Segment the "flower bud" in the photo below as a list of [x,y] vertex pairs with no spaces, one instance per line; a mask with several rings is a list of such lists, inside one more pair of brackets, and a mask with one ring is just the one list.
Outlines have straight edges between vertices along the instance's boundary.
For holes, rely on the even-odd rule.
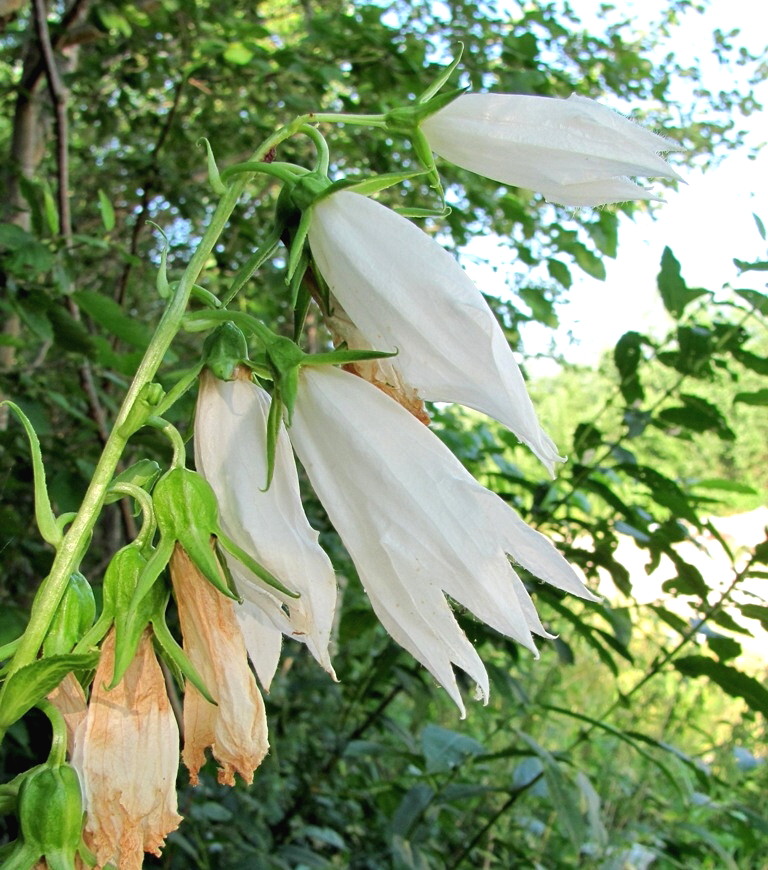
[[26,846],[46,858],[49,867],[74,869],[74,856],[80,844],[83,820],[83,802],[80,784],[76,771],[68,763],[56,766],[42,765],[27,776],[22,784],[19,795],[19,816],[21,837]]
[[70,576],[69,582],[57,609],[51,626],[44,642],[44,651],[46,656],[68,653],[93,623],[95,615],[95,601],[92,589],[84,576],[78,572],[73,572]]

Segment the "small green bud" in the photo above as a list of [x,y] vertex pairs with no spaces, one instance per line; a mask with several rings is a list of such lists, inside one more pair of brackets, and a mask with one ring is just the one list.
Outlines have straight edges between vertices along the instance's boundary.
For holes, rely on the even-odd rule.
[[214,491],[202,476],[185,468],[178,467],[172,469],[159,480],[153,492],[153,501],[158,528],[162,538],[167,541],[174,540],[180,544],[207,580],[224,595],[239,600],[228,587],[225,576],[211,546],[211,537],[219,534],[218,505]]
[[124,437],[129,437],[146,423],[147,419],[154,414],[165,396],[165,391],[159,383],[152,382],[143,386],[125,421],[119,427],[120,434]]
[[20,789],[18,809],[21,838],[26,845],[46,858],[49,867],[55,867],[59,870],[74,870],[74,859],[81,840],[83,820],[83,804],[81,788],[76,771],[68,763],[55,766],[43,765],[32,771],[24,780]]
[[81,573],[75,572],[70,575],[69,582],[56,611],[50,628],[44,641],[44,650],[45,656],[68,654],[93,623],[96,609],[94,595],[89,583]]

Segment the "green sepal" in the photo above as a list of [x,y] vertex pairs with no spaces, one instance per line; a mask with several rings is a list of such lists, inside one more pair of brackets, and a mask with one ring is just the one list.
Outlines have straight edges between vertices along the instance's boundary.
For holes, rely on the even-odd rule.
[[93,669],[98,661],[98,653],[57,655],[39,659],[14,671],[6,681],[3,692],[3,704],[0,713],[0,731],[5,730],[56,688],[64,677],[70,672],[80,672]]
[[427,101],[407,106],[399,107],[385,114],[385,124],[387,129],[393,132],[404,134],[410,137],[419,126],[423,120],[446,106],[465,93],[469,89],[465,87],[451,90],[431,98]]
[[266,353],[269,360],[277,372],[282,373],[288,372],[300,366],[308,355],[294,342],[289,338],[273,334],[272,338],[266,346]]
[[[314,171],[304,175],[286,190],[283,202],[278,201],[278,214],[284,214],[289,217],[292,209],[303,213],[322,197],[329,188],[333,186],[326,174],[322,172]],[[287,225],[291,225],[291,221],[286,221]]]
[[417,171],[386,173],[363,178],[346,178],[333,183],[317,197],[316,202],[339,191],[345,190],[368,196],[372,195],[402,182],[425,174],[426,169]]
[[109,504],[120,500],[124,494],[114,489],[123,484],[129,484],[149,491],[161,470],[160,466],[156,461],[148,459],[141,459],[113,478],[109,485],[105,499],[105,504]]
[[303,269],[306,269],[306,245],[307,237],[312,217],[311,209],[305,209],[301,214],[298,226],[291,240],[288,259],[286,277],[286,283],[290,285],[294,275],[303,260],[305,264]]
[[315,167],[313,171],[319,174],[327,175],[330,161],[330,152],[326,141],[322,134],[317,128],[308,124],[303,124],[298,131],[307,135],[312,140],[317,152],[317,158]]
[[236,558],[258,578],[267,585],[277,590],[283,594],[291,598],[297,599],[301,597],[299,593],[293,591],[284,586],[273,574],[257,562],[228,536],[223,531],[219,531],[218,540],[223,549],[224,549]]
[[206,338],[203,348],[203,359],[205,364],[219,380],[229,381],[234,379],[236,370],[242,363],[248,359],[248,351],[247,342],[243,333],[231,320],[220,325]]
[[[115,636],[114,667],[112,678],[108,686],[109,691],[118,685],[136,654],[144,631],[148,626],[157,610],[166,599],[167,591],[162,584],[153,581],[142,596],[138,596],[138,582],[135,586],[136,591],[129,598],[130,588],[128,581],[120,590],[120,599],[116,604],[114,614]],[[155,581],[170,557],[170,554],[155,576]],[[145,576],[142,572],[139,581]],[[152,556],[146,565],[152,561]]]
[[227,189],[221,178],[215,158],[209,140],[205,137],[201,137],[196,144],[199,146],[203,144],[206,150],[206,154],[208,175],[209,182],[214,193],[218,195],[223,195]]
[[433,153],[429,144],[424,134],[420,129],[416,129],[411,134],[411,141],[417,156],[419,160],[426,169],[430,186],[434,189],[439,192],[444,205],[444,195],[439,175],[437,171]]
[[269,234],[263,243],[240,268],[235,275],[229,289],[222,297],[222,305],[226,306],[267,259],[271,257],[279,245],[283,228],[279,221],[272,228]]
[[[207,307],[215,309],[219,309],[223,307],[222,301],[210,291],[197,284],[193,284],[191,288],[191,296],[201,302]],[[174,289],[177,284],[179,282],[175,282]]]
[[70,576],[67,586],[56,610],[52,621],[43,643],[44,656],[58,655],[69,653],[94,622],[96,607],[94,594],[86,578],[79,572],[73,572]]
[[444,206],[439,209],[400,207],[395,207],[393,210],[402,216],[408,218],[420,218],[433,217],[444,218],[450,216],[452,209],[448,206]]
[[306,366],[337,365],[343,365],[351,363],[393,357],[397,355],[398,351],[391,352],[361,349],[349,349],[343,348],[332,351],[316,354],[307,355],[302,364]]
[[57,549],[62,539],[62,533],[57,524],[51,505],[47,490],[45,470],[38,438],[30,421],[20,407],[10,400],[0,401],[0,406],[5,405],[14,413],[22,424],[28,437],[33,468],[33,482],[36,522],[42,539]]
[[293,279],[301,273],[296,290],[291,286],[292,307],[294,312],[294,331],[293,333],[294,341],[298,342],[301,336],[312,299],[311,294],[307,285],[303,279],[306,272],[300,267]]
[[[0,784],[0,815],[6,815],[15,812],[17,807],[19,790],[25,778],[42,765],[38,765],[19,774],[9,781]],[[0,867],[4,866],[0,863]]]
[[42,856],[41,852],[31,845],[19,839],[15,841],[13,848],[7,857],[4,856],[2,864],[2,870],[32,870],[39,861]]
[[220,567],[211,547],[211,537],[219,535],[218,506],[214,491],[202,476],[185,468],[178,467],[170,470],[156,484],[153,494],[153,501],[158,528],[161,536],[161,547],[166,541],[179,542],[198,569],[215,588],[227,597],[240,601],[239,597],[229,589]]
[[158,644],[162,653],[172,664],[200,693],[210,704],[217,705],[217,703],[211,695],[201,676],[189,658],[173,636],[168,627],[165,618],[165,610],[167,606],[168,599],[167,596],[165,602],[152,618],[154,637]]
[[193,332],[205,331],[214,328],[224,322],[232,322],[245,332],[255,335],[265,346],[270,343],[276,334],[253,316],[244,312],[224,310],[209,310],[205,311],[188,312],[183,319],[186,330]]
[[222,182],[227,183],[237,175],[245,173],[251,174],[262,173],[275,177],[290,185],[310,172],[307,169],[298,165],[285,162],[269,162],[249,161],[229,166],[221,175]]
[[170,244],[166,234],[154,221],[148,220],[147,223],[159,232],[163,239],[164,243],[160,253],[160,264],[156,279],[156,289],[159,297],[164,300],[170,298],[171,294],[171,290],[167,275],[167,256]]
[[45,858],[48,867],[75,870],[74,857],[81,841],[84,811],[81,787],[77,773],[70,765],[63,763],[55,765],[42,765],[26,776],[20,787],[18,797],[18,814],[21,839]]
[[463,55],[464,45],[462,42],[458,42],[458,53],[452,62],[442,70],[440,74],[432,83],[417,99],[417,104],[424,104],[431,100],[438,91],[444,86],[459,64]]
[[271,485],[274,473],[276,452],[276,446],[282,420],[283,403],[279,395],[275,394],[271,400],[267,420],[266,442],[267,450],[267,479],[263,491],[267,491]]

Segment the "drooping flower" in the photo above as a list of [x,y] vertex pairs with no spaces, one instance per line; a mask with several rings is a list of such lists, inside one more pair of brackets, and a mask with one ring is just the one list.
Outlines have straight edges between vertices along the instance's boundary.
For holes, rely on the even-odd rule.
[[534,451],[551,473],[558,457],[554,444],[539,424],[518,365],[500,327],[482,295],[458,263],[445,249],[405,218],[365,196],[341,190],[315,203],[308,237],[313,257],[332,293],[365,340],[376,350],[398,351],[392,362],[402,377],[424,400],[460,403],[496,418]]
[[522,95],[492,94],[465,94],[423,120],[420,128],[434,152],[452,163],[496,181],[541,192],[549,201],[568,206],[592,206],[623,201],[659,199],[630,180],[630,176],[680,179],[679,175],[659,155],[663,152],[682,150],[678,145],[644,128],[589,98],[573,95],[567,99]]
[[227,535],[300,596],[298,600],[264,588],[240,562],[228,556],[227,561],[244,604],[237,612],[251,658],[263,685],[268,689],[279,659],[282,633],[305,643],[318,662],[333,676],[328,649],[336,604],[336,579],[330,560],[318,544],[318,533],[310,526],[302,506],[295,463],[286,432],[282,426],[276,444],[274,477],[267,491],[266,427],[270,403],[269,394],[251,382],[245,371],[233,381],[222,381],[207,373],[201,379],[195,422],[195,453],[197,469],[214,489],[219,505],[220,522]]
[[457,623],[445,597],[446,593],[490,626],[535,651],[532,634],[547,636],[525,587],[507,556],[544,581],[586,599],[594,598],[550,542],[523,522],[500,498],[477,483],[445,445],[407,411],[364,380],[341,370],[304,368],[301,373],[290,434],[292,442],[314,488],[352,558],[376,614],[390,635],[431,671],[464,713],[452,666],[457,664],[475,680],[482,696],[488,698],[488,677],[478,654]]
[[191,784],[197,785],[199,770],[205,762],[205,751],[209,746],[220,765],[218,777],[222,784],[233,785],[235,771],[248,783],[252,782],[254,772],[268,751],[267,724],[264,704],[249,665],[243,636],[236,618],[234,602],[215,589],[198,570],[182,548],[176,546],[170,563],[171,577],[177,604],[185,651],[217,703],[213,705],[189,682],[186,687],[184,697],[184,745],[182,757],[189,770]]
[[179,731],[166,692],[164,678],[155,656],[149,631],[143,633],[136,655],[118,685],[108,691],[114,668],[114,626],[104,641],[84,725],[77,737],[73,762],[79,769],[84,793],[86,813],[85,839],[97,858],[98,868],[110,863],[122,870],[141,870],[145,850],[159,857],[166,835],[176,829],[182,820],[177,811],[176,779],[179,754]]

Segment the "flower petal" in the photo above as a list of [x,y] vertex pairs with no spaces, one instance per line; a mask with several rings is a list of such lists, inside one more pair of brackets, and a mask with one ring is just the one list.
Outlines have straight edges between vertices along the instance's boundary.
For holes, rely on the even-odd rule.
[[487,674],[476,652],[456,622],[444,595],[444,591],[489,625],[535,651],[531,632],[546,635],[525,589],[508,560],[507,553],[545,580],[587,598],[592,596],[546,538],[529,529],[501,499],[478,484],[441,441],[406,410],[361,379],[335,369],[302,370],[290,437],[313,485],[350,554],[377,615],[391,636],[426,666],[464,712],[451,664],[463,668],[478,684],[482,696],[488,697]]
[[[223,382],[206,373],[201,380],[195,423],[195,453],[197,468],[214,489],[218,500],[222,527],[231,538],[286,585],[300,594],[296,600],[273,590],[268,591],[235,559],[228,556],[227,561],[240,593],[249,604],[247,610],[254,619],[257,610],[276,629],[306,644],[319,663],[333,676],[333,670],[328,649],[336,604],[336,580],[331,562],[318,544],[318,534],[310,525],[303,510],[294,459],[283,427],[277,439],[274,476],[268,491],[263,490],[267,479],[266,424],[270,401],[268,394],[246,378]],[[260,678],[268,686],[272,676],[265,662],[275,661],[273,635],[271,651],[265,658],[263,648],[253,650],[253,660],[260,662]],[[247,637],[253,640],[255,627],[248,619]]]
[[[627,181],[626,175],[681,179],[659,154],[663,152],[683,149],[590,99],[574,95],[567,99],[521,95],[493,94],[465,94],[422,121],[421,128],[434,152],[451,162],[496,181],[542,192],[551,201],[567,205],[596,205],[631,199],[648,199],[647,192]],[[601,182],[621,178],[623,183],[605,186]]]
[[205,750],[210,747],[220,765],[219,782],[233,786],[235,771],[248,783],[252,782],[254,772],[268,751],[266,715],[262,699],[249,666],[245,643],[235,615],[235,604],[209,583],[178,544],[171,558],[171,576],[178,609],[185,651],[217,703],[216,707],[208,702],[192,684],[186,684],[184,699],[184,746],[182,757],[189,770],[191,784],[197,784],[199,770],[205,762]]
[[534,451],[551,473],[558,456],[554,444],[541,428],[516,361],[496,319],[481,294],[454,258],[431,238],[406,219],[369,198],[342,190],[316,203],[309,234],[312,253],[335,298],[371,346],[379,350],[399,351],[393,362],[405,381],[415,387],[422,400],[456,402],[490,415],[509,428]]
[[141,870],[145,850],[159,857],[166,835],[176,829],[182,819],[177,813],[176,777],[178,768],[179,735],[176,721],[167,696],[162,672],[157,662],[148,631],[142,636],[137,653],[119,684],[113,690],[107,690],[114,668],[114,631],[113,627],[104,640],[82,735],[81,772],[86,811],[85,839],[101,866],[110,863],[126,870]]

